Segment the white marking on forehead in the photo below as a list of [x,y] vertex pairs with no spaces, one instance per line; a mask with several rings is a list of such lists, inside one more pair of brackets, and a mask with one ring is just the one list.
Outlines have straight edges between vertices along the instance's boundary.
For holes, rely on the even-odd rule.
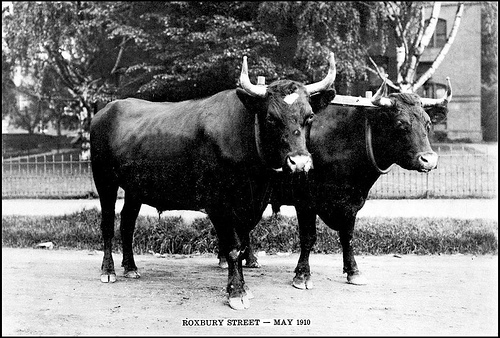
[[296,93],[292,93],[292,94],[287,95],[283,100],[288,104],[290,105],[294,103],[297,99],[300,96]]

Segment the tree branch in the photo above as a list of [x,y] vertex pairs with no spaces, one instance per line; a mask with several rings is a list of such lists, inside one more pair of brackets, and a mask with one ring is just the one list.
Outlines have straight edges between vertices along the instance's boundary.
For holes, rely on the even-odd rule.
[[373,59],[368,54],[368,57],[375,69],[373,69],[367,66],[365,68],[373,73],[377,74],[382,80],[386,79],[386,84],[390,86],[390,87],[394,89],[399,90],[399,87],[397,86],[387,77],[387,80],[385,75],[381,73],[379,68]]
[[457,10],[453,26],[449,36],[445,44],[437,56],[432,65],[419,79],[412,87],[412,91],[414,92],[418,89],[431,77],[442,62],[454,41],[460,25],[461,19],[464,9],[464,4],[460,3]]
[[418,56],[420,56],[428,45],[435,31],[439,15],[441,6],[441,2],[438,1],[434,3],[434,5],[433,10],[427,26],[426,26],[421,40],[416,51],[418,54]]
[[62,59],[62,57],[53,51],[50,47],[46,45],[44,47],[48,54],[51,59],[54,60],[55,65],[59,71],[58,73],[60,78],[64,84],[71,92],[76,93],[75,88],[75,84],[67,67],[67,66]]
[[120,44],[120,50],[119,50],[117,58],[113,67],[110,73],[110,74],[114,74],[116,71],[118,67],[122,57],[125,47],[126,42],[127,42],[130,40],[123,36],[122,41]]
[[425,23],[424,6],[420,7],[421,23],[417,36],[412,45],[412,49],[410,53],[410,58],[405,78],[407,83],[413,83],[415,72],[421,56],[423,52],[429,43],[435,31],[441,6],[441,2],[435,2],[433,8],[431,16],[427,25]]

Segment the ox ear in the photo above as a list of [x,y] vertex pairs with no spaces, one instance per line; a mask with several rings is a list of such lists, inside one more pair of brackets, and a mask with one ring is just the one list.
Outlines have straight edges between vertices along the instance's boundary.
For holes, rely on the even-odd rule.
[[260,111],[264,104],[265,100],[261,97],[253,96],[248,93],[244,90],[240,88],[236,88],[236,94],[247,110],[254,112],[257,111],[255,110]]
[[423,107],[424,111],[428,114],[433,124],[434,123],[441,123],[446,120],[446,119],[448,112],[448,107],[446,106],[431,106],[427,107]]
[[329,105],[334,98],[336,94],[336,93],[335,89],[331,88],[332,89],[325,90],[313,95],[311,95],[310,99],[310,103],[313,111],[315,114],[319,113],[325,108]]

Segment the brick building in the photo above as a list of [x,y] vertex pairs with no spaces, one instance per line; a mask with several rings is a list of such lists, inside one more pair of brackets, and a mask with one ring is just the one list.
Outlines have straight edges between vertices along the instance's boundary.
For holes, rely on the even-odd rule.
[[[444,59],[433,75],[417,92],[421,97],[438,98],[443,96],[446,86],[446,76],[450,77],[453,90],[453,98],[448,107],[448,113],[446,119],[434,124],[434,131],[446,136],[449,140],[469,140],[473,142],[479,142],[483,141],[481,122],[481,2],[466,2],[459,29],[454,41]],[[458,5],[458,1],[442,2],[435,33],[429,45],[425,50],[420,60],[415,80],[430,67],[445,43],[453,25]],[[379,65],[386,65],[389,78],[396,79],[396,73],[395,48],[388,48],[386,54],[375,59]],[[370,89],[379,87],[381,80],[376,76],[370,75]],[[432,11],[432,3],[426,11],[429,19]]]
[[[457,35],[444,60],[431,78],[424,87],[424,92],[418,94],[425,96],[429,94],[439,98],[444,91],[447,75],[451,79],[453,91],[453,98],[448,107],[448,117],[443,123],[435,125],[435,130],[442,130],[446,132],[449,139],[469,139],[474,142],[482,142],[481,115],[481,2],[466,2],[460,25]],[[429,68],[444,44],[453,24],[457,8],[457,2],[442,2],[441,9],[435,34],[432,42],[434,46],[426,49],[420,60],[420,66],[425,69]]]

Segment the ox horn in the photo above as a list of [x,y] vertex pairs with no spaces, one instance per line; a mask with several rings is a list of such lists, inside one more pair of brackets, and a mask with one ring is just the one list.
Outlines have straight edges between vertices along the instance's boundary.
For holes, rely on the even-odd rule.
[[386,89],[386,85],[387,77],[386,75],[382,84],[375,94],[371,99],[371,103],[376,106],[385,107],[393,107],[393,103],[389,98],[382,96]]
[[305,86],[307,91],[309,95],[328,89],[334,82],[336,77],[336,67],[335,63],[334,54],[335,53],[331,52],[329,58],[329,68],[328,73],[324,79],[318,82],[313,83]]
[[441,106],[445,106],[451,101],[452,95],[452,91],[450,79],[449,77],[446,78],[447,84],[447,90],[444,96],[440,99],[421,98],[422,106],[424,107]]
[[243,56],[243,62],[240,77],[240,84],[243,89],[248,93],[254,96],[261,97],[265,97],[267,89],[267,86],[263,86],[253,85],[250,81],[248,73],[247,56]]

